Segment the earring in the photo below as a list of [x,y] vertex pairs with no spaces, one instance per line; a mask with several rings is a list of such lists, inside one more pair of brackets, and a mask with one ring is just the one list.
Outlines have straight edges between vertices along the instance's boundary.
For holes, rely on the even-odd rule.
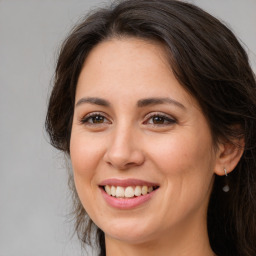
[[[230,188],[228,184],[227,184],[223,186],[222,190],[225,192],[229,192]],[[226,177],[228,176],[226,168],[224,168],[224,173]]]

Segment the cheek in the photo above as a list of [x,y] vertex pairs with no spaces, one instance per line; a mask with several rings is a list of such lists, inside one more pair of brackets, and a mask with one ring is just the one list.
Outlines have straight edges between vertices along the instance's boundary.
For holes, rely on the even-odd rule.
[[78,131],[74,131],[71,136],[70,145],[70,155],[74,173],[74,175],[83,176],[86,178],[91,175],[92,175],[96,168],[101,158],[101,150],[98,144],[90,138],[90,136],[84,134]]
[[97,188],[95,185],[95,179],[96,171],[100,158],[99,147],[92,143],[89,136],[84,136],[84,134],[79,131],[72,131],[70,143],[70,154],[72,165],[76,190],[83,206],[85,208],[86,212],[92,215],[94,211],[93,202],[95,202],[95,189]]
[[[186,200],[192,196],[199,199],[200,195],[204,196],[209,190],[211,186],[211,182],[213,177],[214,157],[211,144],[211,137],[207,134],[201,133],[200,139],[194,135],[196,133],[183,133],[181,134],[175,134],[175,136],[168,136],[157,144],[157,147],[151,147],[151,155],[155,165],[162,175],[170,193],[174,194],[178,197],[177,200]],[[156,145],[156,143],[152,143],[152,145]]]
[[211,149],[211,140],[206,139],[203,144],[201,140],[193,138],[195,136],[181,136],[175,136],[175,138],[163,140],[156,149],[152,147],[154,163],[158,170],[162,175],[165,192],[162,200],[167,202],[170,207],[161,210],[165,212],[166,218],[181,218],[189,213],[204,207],[206,210],[208,200],[211,190],[213,178],[213,166],[214,160]]
[[180,173],[184,169],[192,169],[194,170],[200,167],[205,168],[211,164],[212,153],[210,140],[203,142],[197,138],[193,136],[167,136],[157,143],[151,143],[152,146],[148,146],[151,152],[150,154],[154,159],[156,163],[162,167],[161,169],[168,173],[173,173],[177,172]]
[[78,130],[74,130],[71,135],[70,148],[70,155],[72,164],[74,179],[76,190],[81,201],[86,211],[89,213],[93,212],[93,201],[95,201],[95,189],[97,188],[95,179],[97,167],[99,163],[101,157],[100,155],[99,148],[96,144],[91,141],[90,136],[86,135],[82,132]]

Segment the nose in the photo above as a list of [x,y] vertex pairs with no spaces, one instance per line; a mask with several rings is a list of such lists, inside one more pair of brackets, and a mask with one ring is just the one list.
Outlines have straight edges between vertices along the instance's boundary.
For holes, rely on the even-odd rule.
[[143,152],[143,148],[140,142],[139,134],[131,128],[124,127],[120,128],[114,129],[110,136],[106,151],[103,158],[106,163],[114,168],[119,170],[123,170],[142,165],[145,161],[145,157]]

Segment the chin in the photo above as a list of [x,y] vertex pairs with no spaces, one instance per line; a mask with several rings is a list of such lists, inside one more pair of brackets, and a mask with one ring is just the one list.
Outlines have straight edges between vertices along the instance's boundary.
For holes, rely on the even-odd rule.
[[141,219],[140,220],[136,220],[133,218],[132,220],[126,219],[116,220],[112,221],[108,221],[108,224],[104,223],[100,228],[102,229],[105,234],[106,238],[109,237],[109,238],[125,242],[131,244],[138,244],[146,242],[152,240],[156,234],[156,230],[152,224],[147,224],[145,220]]

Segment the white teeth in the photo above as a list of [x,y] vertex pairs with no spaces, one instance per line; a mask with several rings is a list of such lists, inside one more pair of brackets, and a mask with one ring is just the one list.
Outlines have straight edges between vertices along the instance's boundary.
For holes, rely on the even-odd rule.
[[134,197],[134,191],[133,187],[129,186],[130,187],[126,187],[125,192],[125,197],[129,197],[128,198]]
[[141,186],[136,186],[135,189],[135,196],[140,196],[141,194]]
[[116,187],[112,186],[111,187],[111,194],[112,196],[116,196]]
[[105,186],[105,190],[109,196],[110,194],[111,196],[111,187],[108,185]]
[[125,193],[125,191],[123,187],[117,186],[116,191],[116,197],[124,197]]
[[142,195],[146,195],[148,191],[148,187],[147,186],[143,186],[142,189]]
[[135,196],[137,197],[143,195],[145,195],[153,191],[153,186],[149,186],[149,187],[145,185],[143,186],[134,186],[136,187],[130,186],[126,187],[105,185],[104,187],[107,194],[118,198],[122,197],[125,198],[131,198]]

